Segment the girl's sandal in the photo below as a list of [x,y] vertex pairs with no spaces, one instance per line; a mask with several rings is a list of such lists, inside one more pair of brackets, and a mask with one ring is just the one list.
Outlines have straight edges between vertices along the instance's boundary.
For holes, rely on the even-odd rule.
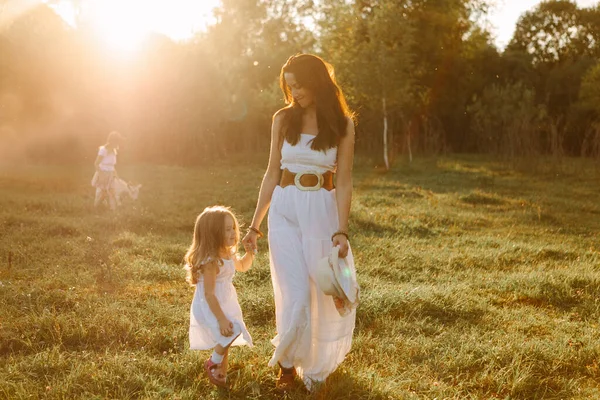
[[213,384],[219,387],[227,387],[226,379],[226,375],[225,375],[218,371],[220,364],[214,363],[210,357],[204,362],[204,369],[209,380]]

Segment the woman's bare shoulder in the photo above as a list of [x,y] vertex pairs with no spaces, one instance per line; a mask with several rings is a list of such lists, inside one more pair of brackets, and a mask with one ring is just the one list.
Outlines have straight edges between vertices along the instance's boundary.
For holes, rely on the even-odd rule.
[[285,107],[281,109],[274,113],[273,118],[273,122],[277,123],[281,123],[283,119],[287,116],[290,111],[290,109],[289,107]]
[[350,115],[348,115],[344,118],[346,119],[347,127],[351,127],[350,126],[354,127],[355,125],[355,120],[354,116]]

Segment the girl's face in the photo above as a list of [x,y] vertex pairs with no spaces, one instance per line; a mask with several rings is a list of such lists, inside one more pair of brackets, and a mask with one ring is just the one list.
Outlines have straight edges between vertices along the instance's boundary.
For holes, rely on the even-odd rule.
[[227,248],[231,247],[235,245],[237,240],[237,234],[234,220],[230,215],[226,215],[225,220],[224,243]]
[[284,77],[287,84],[290,88],[292,95],[295,100],[302,108],[306,108],[314,104],[315,98],[314,93],[309,89],[301,85],[297,82],[295,77],[293,73],[287,72],[289,73],[284,73]]
[[121,138],[119,134],[115,134],[111,133],[108,138],[106,143],[115,148],[118,148],[120,143],[120,140]]

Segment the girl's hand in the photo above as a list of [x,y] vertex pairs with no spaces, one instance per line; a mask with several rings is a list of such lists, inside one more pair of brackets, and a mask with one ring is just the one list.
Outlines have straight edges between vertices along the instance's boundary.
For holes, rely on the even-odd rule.
[[245,252],[253,257],[256,253],[252,247],[253,246],[249,243],[244,243],[243,241],[243,245]]
[[349,247],[347,238],[343,235],[339,234],[333,237],[333,247],[338,246],[339,248],[339,257],[342,258],[346,257],[348,253]]
[[221,334],[226,337],[232,336],[233,332],[233,325],[228,319],[224,319],[219,321],[219,325]]
[[248,231],[248,232],[245,236],[242,241],[242,243],[246,252],[251,252],[252,254],[256,254],[257,252],[257,241],[258,235],[256,232],[252,231]]

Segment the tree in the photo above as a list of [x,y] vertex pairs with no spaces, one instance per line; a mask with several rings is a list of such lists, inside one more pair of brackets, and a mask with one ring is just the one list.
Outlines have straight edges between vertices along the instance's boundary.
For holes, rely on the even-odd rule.
[[544,124],[546,114],[544,108],[536,104],[534,92],[520,83],[503,85],[493,85],[485,89],[481,96],[475,98],[473,103],[467,110],[472,116],[472,130],[477,147],[480,152],[487,152],[513,160],[517,157],[526,156],[535,156],[541,153],[540,128]]
[[600,63],[588,71],[585,75],[582,81],[580,93],[580,105],[586,110],[593,112],[597,118],[600,118]]
[[600,64],[598,64],[589,70],[584,77],[581,86],[579,103],[577,108],[581,116],[589,121],[581,147],[581,156],[590,156],[600,160]]
[[[497,72],[497,61],[499,57],[497,50],[493,47],[489,33],[479,29],[473,17],[487,11],[486,3],[482,1],[458,0],[417,0],[412,2],[408,10],[408,18],[414,26],[415,41],[412,50],[415,67],[413,73],[417,90],[418,112],[412,117],[414,133],[425,146],[423,150],[427,151],[451,148],[458,151],[465,151],[469,145],[465,137],[469,125],[466,108],[474,93],[480,92],[482,88],[495,79]],[[432,145],[437,147],[427,149]]]
[[382,133],[380,142],[385,166],[389,168],[390,127],[405,119],[406,110],[410,107],[413,94],[410,72],[412,65],[412,57],[410,51],[412,43],[412,33],[410,24],[406,20],[406,12],[407,2],[391,0],[364,1],[351,4],[341,1],[327,1],[321,10],[326,19],[320,21],[322,50],[324,57],[335,65],[338,77],[344,85],[348,97],[352,105],[359,110],[361,120],[376,117],[381,123]]
[[532,55],[534,64],[544,63],[549,64],[559,63],[567,59],[572,59],[584,56],[596,57],[600,55],[600,42],[596,39],[598,35],[595,13],[590,10],[585,11],[578,8],[576,3],[569,0],[551,0],[543,2],[533,10],[522,15],[518,21],[514,35],[508,47],[511,50],[518,50],[526,52]]
[[513,56],[520,54],[522,60],[529,57],[533,79],[526,80],[535,88],[537,101],[545,105],[549,114],[553,116],[558,130],[565,133],[564,147],[571,154],[578,154],[589,120],[581,114],[581,109],[574,106],[578,101],[581,78],[600,56],[600,8],[579,9],[574,2],[565,0],[551,0],[542,2],[539,6],[523,15],[518,22],[515,34],[509,45],[505,54]]
[[[228,137],[227,142],[231,145],[241,141],[241,148],[263,149],[268,147],[270,116],[283,105],[282,95],[278,97],[262,95],[273,90],[273,82],[277,80],[280,68],[289,56],[299,52],[310,52],[314,43],[314,38],[311,32],[301,29],[301,17],[310,11],[311,2],[284,0],[275,1],[255,0],[224,0],[216,14],[217,23],[211,27],[198,45],[206,47],[210,58],[220,72],[221,90],[228,115],[222,123],[221,135]],[[257,103],[255,99],[271,101],[269,104]]]

